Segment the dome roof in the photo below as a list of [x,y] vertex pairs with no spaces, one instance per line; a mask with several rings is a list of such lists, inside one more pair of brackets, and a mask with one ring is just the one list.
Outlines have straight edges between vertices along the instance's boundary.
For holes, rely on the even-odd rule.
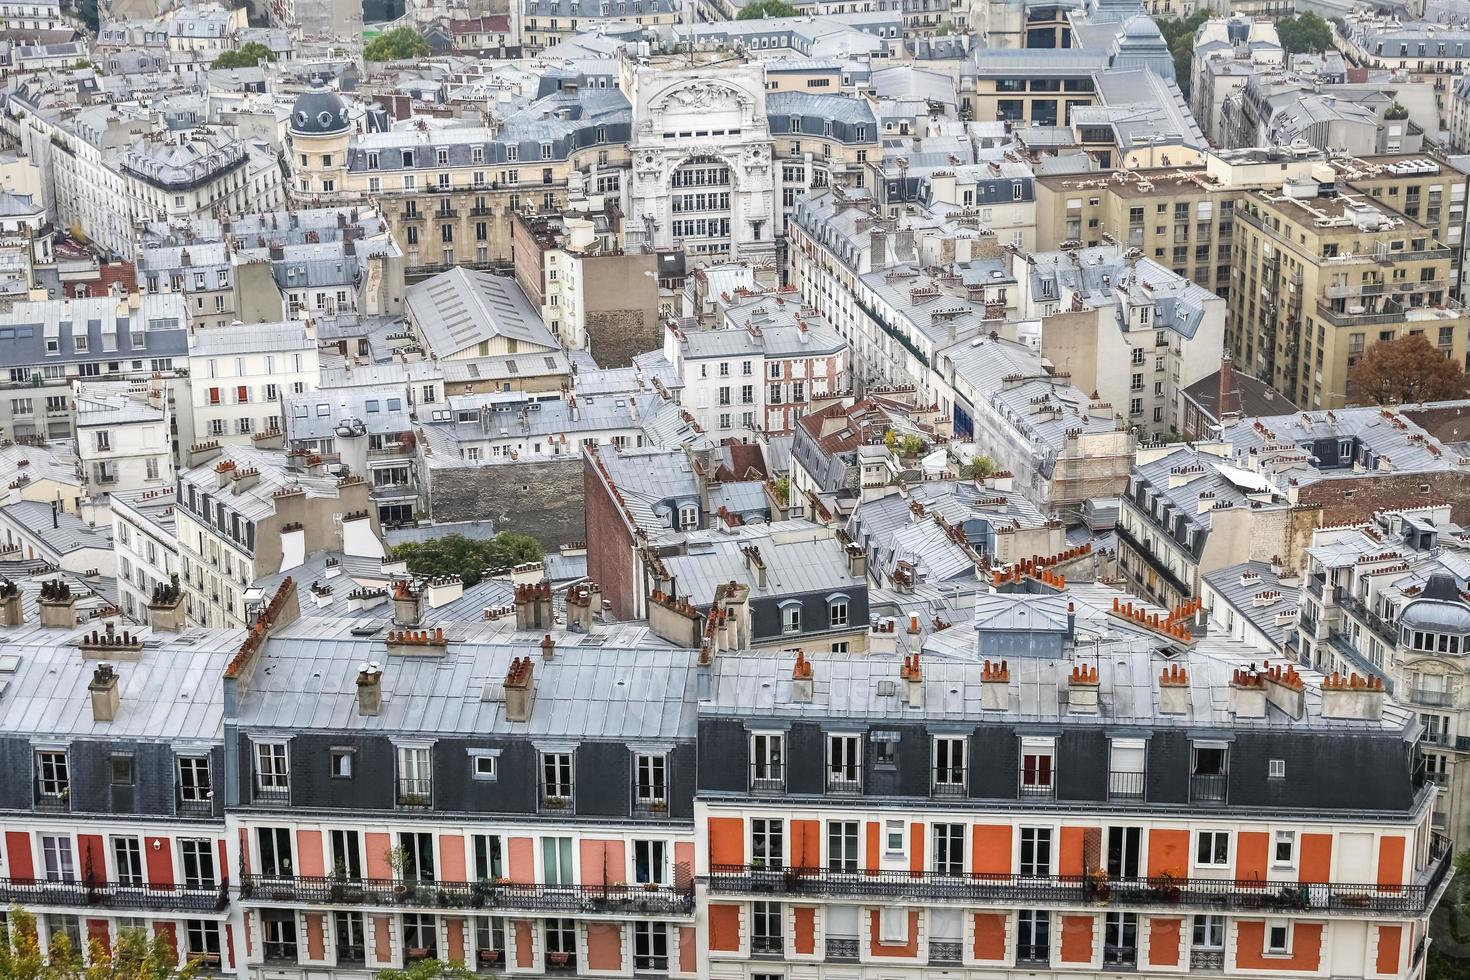
[[1470,633],[1470,605],[1460,599],[1454,580],[1444,574],[1436,574],[1431,576],[1420,596],[1406,604],[1401,614],[1399,622],[1401,626],[1412,629],[1446,633]]
[[327,135],[345,132],[349,127],[346,105],[339,96],[323,87],[317,86],[299,96],[293,106],[290,125],[291,133],[301,135]]

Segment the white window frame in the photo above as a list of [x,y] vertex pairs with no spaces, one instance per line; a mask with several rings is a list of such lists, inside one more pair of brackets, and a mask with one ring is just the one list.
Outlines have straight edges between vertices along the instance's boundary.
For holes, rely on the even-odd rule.
[[[290,792],[289,780],[289,743],[284,741],[262,740],[253,743],[255,789],[259,791],[272,792]],[[269,750],[270,767],[262,765],[267,762],[267,750]]]
[[[1230,868],[1231,852],[1231,834],[1229,830],[1196,830],[1194,841],[1193,863],[1195,867],[1217,869],[1226,869]],[[1208,838],[1209,844],[1207,855],[1209,860],[1201,860],[1201,847]],[[1219,852],[1219,841],[1224,839],[1224,853],[1223,858],[1217,856]]]
[[[1266,919],[1263,943],[1263,956],[1288,957],[1292,955],[1293,930],[1291,921],[1286,919]],[[1285,939],[1282,944],[1273,944],[1273,936],[1279,929]]]
[[[1282,868],[1286,869],[1295,868],[1297,861],[1297,832],[1293,830],[1278,830],[1273,831],[1271,862],[1273,868]],[[1287,856],[1283,859],[1280,855],[1283,844],[1287,850]]]

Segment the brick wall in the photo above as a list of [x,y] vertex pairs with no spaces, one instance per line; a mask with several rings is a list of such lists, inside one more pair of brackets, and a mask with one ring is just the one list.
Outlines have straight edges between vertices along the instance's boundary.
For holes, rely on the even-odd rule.
[[580,477],[581,460],[574,456],[559,460],[501,463],[432,470],[432,498],[436,521],[490,520],[497,531],[507,530],[529,534],[547,548],[584,538],[582,481]]
[[609,494],[595,466],[587,459],[583,469],[585,525],[585,535],[589,578],[601,586],[603,599],[610,602],[613,615],[619,619],[633,618],[640,597],[634,594],[636,579],[634,572],[633,541],[621,511]]

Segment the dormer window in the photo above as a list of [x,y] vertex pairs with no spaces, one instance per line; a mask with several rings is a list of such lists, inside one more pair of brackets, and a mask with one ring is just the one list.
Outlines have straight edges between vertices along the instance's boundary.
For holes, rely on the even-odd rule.
[[682,505],[678,511],[678,529],[685,531],[697,530],[699,522],[699,512],[697,506],[689,505]]
[[794,634],[801,632],[801,603],[796,600],[789,600],[781,605],[782,632],[788,634]]
[[829,615],[829,626],[833,628],[846,627],[849,623],[849,604],[847,595],[838,594],[827,597]]

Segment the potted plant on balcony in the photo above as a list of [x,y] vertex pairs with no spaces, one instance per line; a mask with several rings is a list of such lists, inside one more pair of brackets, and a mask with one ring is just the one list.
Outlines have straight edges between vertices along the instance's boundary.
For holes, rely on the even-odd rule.
[[487,948],[478,950],[478,958],[480,963],[487,965],[493,965],[500,962],[502,955],[501,949]]
[[483,879],[479,879],[471,885],[470,894],[470,903],[472,907],[479,908],[484,907],[486,900],[492,895],[492,888],[491,884]]
[[547,958],[549,965],[555,968],[564,968],[570,963],[570,956],[569,952],[563,951],[552,951],[547,953]]
[[649,805],[649,811],[656,813],[666,813],[668,810],[668,803],[664,800],[654,800]]
[[394,876],[393,893],[396,901],[401,902],[406,901],[409,891],[409,885],[403,880],[404,872],[409,862],[409,854],[402,845],[388,848],[385,856]]
[[331,883],[329,887],[330,896],[335,902],[344,900],[346,892],[346,880],[347,876],[345,862],[339,857],[334,863]]
[[218,969],[222,961],[221,954],[217,953],[206,953],[203,957],[204,964],[211,970]]
[[1165,871],[1156,880],[1151,890],[1152,897],[1158,900],[1171,903],[1179,902],[1182,892],[1176,878],[1172,873]]
[[424,947],[412,947],[407,949],[407,957],[411,960],[422,960],[428,958],[428,949]]
[[1099,903],[1106,903],[1110,897],[1111,887],[1106,870],[1098,867],[1088,874],[1086,881],[1087,892]]

